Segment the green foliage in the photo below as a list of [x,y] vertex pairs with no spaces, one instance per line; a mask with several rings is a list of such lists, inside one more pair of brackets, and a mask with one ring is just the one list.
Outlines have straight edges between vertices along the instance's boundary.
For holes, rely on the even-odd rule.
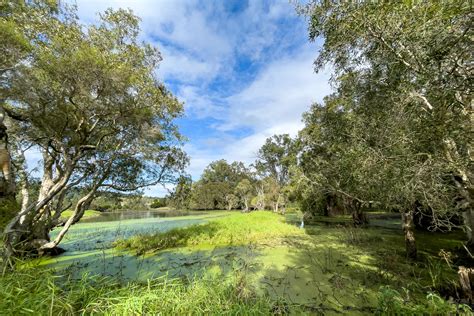
[[284,223],[284,219],[282,216],[263,211],[256,211],[249,214],[242,214],[238,213],[232,214],[223,218],[211,219],[209,223],[198,225],[194,225],[187,228],[180,228],[161,233],[142,235],[138,235],[125,240],[120,240],[115,243],[116,247],[123,249],[130,249],[140,254],[178,247],[191,246],[222,246],[233,245],[254,244],[276,242],[281,238],[293,235],[300,235],[304,233],[301,230],[294,226]]
[[388,286],[382,287],[381,286],[378,303],[378,308],[376,314],[381,315],[430,315],[471,315],[472,311],[467,305],[462,304],[456,305],[445,300],[435,293],[428,293],[425,301],[412,302],[409,298],[409,293],[405,292],[405,297],[398,291]]
[[282,186],[289,182],[290,174],[290,167],[296,164],[296,145],[294,140],[287,134],[283,134],[279,135],[275,135],[269,138],[267,138],[265,144],[258,150],[258,158],[255,164],[257,171],[266,176],[270,176],[278,182]]
[[[85,210],[83,215],[82,218],[86,219],[100,216],[101,212],[100,212],[96,210]],[[66,220],[71,216],[73,215],[73,211],[71,210],[67,210],[61,213],[61,219]]]
[[[50,7],[41,1],[32,1],[19,6],[7,5],[22,12],[5,16],[8,23],[16,23],[15,29],[29,44],[27,55],[21,54],[15,64],[14,70],[1,71],[1,105],[12,120],[9,136],[19,153],[35,145],[42,153],[42,178],[39,195],[30,198],[26,220],[13,223],[8,239],[13,248],[27,240],[42,239],[57,225],[60,213],[66,207],[65,200],[73,203],[74,214],[63,229],[66,233],[71,224],[78,221],[99,190],[126,191],[136,191],[144,187],[174,180],[176,174],[184,169],[189,160],[181,147],[183,141],[174,120],[182,114],[183,106],[154,75],[162,56],[156,48],[139,40],[139,18],[128,9],[106,10],[95,24],[83,25],[76,15],[75,7],[59,4],[57,11],[39,10],[38,7]],[[58,234],[59,239],[51,242],[47,247],[54,247],[65,234]],[[101,209],[109,209],[111,204],[102,204]],[[30,13],[35,13],[32,20],[25,19]],[[41,14],[36,16],[38,9]]]
[[172,192],[168,198],[170,206],[171,206],[177,209],[188,209],[190,205],[192,189],[192,178],[187,175],[181,175],[178,179],[174,192]]
[[450,2],[386,2],[382,4],[370,2],[335,2],[313,1],[302,9],[310,17],[309,34],[311,39],[325,38],[315,63],[317,71],[330,64],[334,69],[333,78],[335,92],[324,100],[324,104],[315,104],[304,117],[305,127],[300,136],[302,141],[301,176],[298,180],[304,208],[321,207],[327,194],[337,195],[338,199],[348,200],[344,204],[352,207],[354,200],[366,204],[376,201],[383,209],[412,210],[418,203],[433,210],[438,228],[452,225],[451,214],[472,208],[472,166],[471,147],[472,123],[471,94],[467,79],[472,59],[471,8],[470,1]]
[[[243,179],[252,180],[252,173],[245,166],[242,162],[234,162],[230,164],[223,160],[219,160],[211,163],[207,166],[202,175],[200,180],[195,183],[192,188],[192,192],[190,204],[190,208],[195,209],[227,209],[229,205],[229,197],[239,195],[236,191],[238,185]],[[240,208],[242,203],[238,203]]]
[[152,203],[150,205],[151,208],[159,208],[167,206],[167,203],[165,198],[156,198],[158,199],[154,199]]
[[1,198],[0,201],[0,232],[4,228],[11,219],[17,214],[20,209],[20,205],[18,203],[15,199],[9,199]]

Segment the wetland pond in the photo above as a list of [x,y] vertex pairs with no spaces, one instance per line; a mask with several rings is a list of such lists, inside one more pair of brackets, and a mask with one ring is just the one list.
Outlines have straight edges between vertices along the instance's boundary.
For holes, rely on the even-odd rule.
[[[240,273],[245,275],[248,283],[258,292],[264,292],[275,298],[283,297],[286,301],[297,304],[312,305],[316,302],[337,310],[349,310],[353,313],[358,314],[353,308],[359,307],[371,309],[376,304],[378,291],[381,285],[402,286],[406,281],[406,276],[399,271],[409,271],[409,264],[401,263],[404,255],[403,240],[399,220],[391,218],[375,220],[374,226],[363,230],[356,230],[339,226],[323,224],[307,225],[292,236],[253,244],[241,244],[233,243],[223,246],[204,245],[179,247],[152,252],[141,255],[128,250],[120,250],[113,247],[114,241],[139,235],[167,231],[224,218],[236,213],[231,211],[185,212],[167,217],[160,212],[130,212],[122,214],[105,214],[82,221],[72,227],[60,245],[67,251],[59,256],[37,259],[38,264],[52,267],[61,275],[66,274],[73,278],[82,278],[84,274],[113,277],[120,282],[136,281],[143,282],[155,278],[177,278],[191,281],[196,278],[225,278]],[[439,239],[433,253],[437,253],[439,247],[451,248],[459,244],[460,236],[456,233]],[[299,216],[286,217],[286,222],[293,227],[300,224]],[[424,234],[419,234],[420,248],[424,249]],[[388,266],[390,273],[381,274]],[[58,232],[54,230],[52,237]]]
[[[180,247],[143,255],[138,255],[129,251],[113,248],[113,241],[139,235],[166,231],[177,228],[183,228],[235,213],[230,211],[193,212],[195,211],[176,216],[166,217],[158,212],[137,212],[125,214],[116,214],[104,213],[97,217],[86,219],[71,227],[60,245],[66,252],[58,256],[38,259],[38,264],[54,268],[61,275],[67,274],[73,278],[81,279],[84,274],[113,277],[120,281],[140,281],[145,282],[150,279],[163,277],[188,279],[210,277],[225,277],[243,269],[249,280],[255,284],[257,291],[267,286],[271,287],[274,296],[281,296],[296,284],[297,291],[289,291],[290,295],[294,294],[293,300],[304,299],[311,300],[313,295],[310,262],[302,263],[301,249],[297,254],[293,248],[283,244],[259,245],[230,245],[222,247],[210,246]],[[279,286],[291,273],[290,283]],[[53,239],[59,229],[52,233]],[[310,295],[299,295],[306,292]]]

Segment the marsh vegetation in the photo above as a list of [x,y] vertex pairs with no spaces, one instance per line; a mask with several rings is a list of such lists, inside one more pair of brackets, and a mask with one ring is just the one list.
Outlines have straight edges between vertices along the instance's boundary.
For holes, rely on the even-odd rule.
[[[311,1],[294,5],[297,13],[305,17],[309,39],[318,45],[308,69],[331,71],[331,91],[317,102],[307,105],[299,132],[272,135],[277,131],[286,131],[286,125],[247,137],[246,141],[260,140],[258,149],[246,161],[208,160],[197,176],[187,153],[181,129],[190,129],[182,119],[186,113],[181,97],[195,95],[173,79],[156,76],[163,57],[157,47],[143,40],[140,18],[129,9],[107,9],[92,22],[80,20],[77,7],[55,0],[21,1],[0,0],[0,218],[1,238],[0,315],[136,315],[161,314],[263,315],[338,314],[363,315],[472,315],[474,282],[473,137],[472,62],[472,4],[468,1],[339,2]],[[144,189],[166,188],[167,196],[145,197]],[[220,107],[198,102],[190,107],[210,113]],[[250,132],[244,128],[222,138],[227,142]],[[228,128],[213,121],[207,123],[220,133]],[[246,63],[236,66],[249,70],[245,77],[258,77]],[[281,37],[282,47],[293,50],[289,37]],[[226,77],[206,84],[219,88]],[[243,116],[253,122],[254,111]],[[165,45],[166,54],[178,53],[169,47]],[[173,34],[174,27],[159,25]],[[39,160],[37,166],[29,165],[33,158]],[[220,95],[226,103],[233,98]],[[197,128],[194,137],[202,136]]]

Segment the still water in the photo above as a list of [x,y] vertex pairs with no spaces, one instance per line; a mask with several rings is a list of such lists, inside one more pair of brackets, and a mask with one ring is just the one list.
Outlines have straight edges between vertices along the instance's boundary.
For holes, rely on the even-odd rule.
[[164,218],[165,217],[177,217],[193,215],[205,215],[209,212],[201,211],[196,211],[176,210],[164,209],[162,210],[133,211],[101,212],[100,216],[89,218],[84,218],[79,222],[84,223],[104,222],[113,221],[122,221],[132,219]]

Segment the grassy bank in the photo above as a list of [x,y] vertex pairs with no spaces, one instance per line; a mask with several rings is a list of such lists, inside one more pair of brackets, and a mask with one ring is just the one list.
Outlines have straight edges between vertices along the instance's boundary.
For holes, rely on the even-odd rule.
[[[85,210],[84,214],[82,218],[83,219],[87,219],[97,217],[101,215],[101,212],[94,210]],[[66,220],[71,216],[73,215],[73,211],[71,210],[66,210],[61,214],[61,218]]]
[[284,238],[291,236],[304,236],[304,232],[295,226],[286,224],[282,216],[268,212],[262,211],[258,211],[247,214],[235,213],[227,217],[211,219],[208,223],[196,225],[185,228],[179,228],[164,232],[138,235],[127,239],[118,240],[115,244],[116,248],[132,250],[139,254],[178,247],[191,246],[219,246],[278,243]]

